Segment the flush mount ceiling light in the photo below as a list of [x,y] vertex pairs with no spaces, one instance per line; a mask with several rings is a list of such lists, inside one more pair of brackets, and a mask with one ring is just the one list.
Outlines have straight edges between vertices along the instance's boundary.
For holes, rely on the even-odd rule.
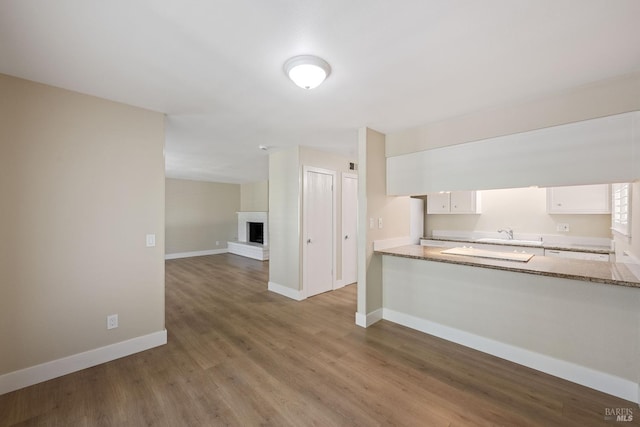
[[285,62],[284,67],[285,74],[298,86],[305,89],[312,89],[320,85],[329,75],[331,71],[330,65],[322,59],[311,55],[303,55],[291,58]]

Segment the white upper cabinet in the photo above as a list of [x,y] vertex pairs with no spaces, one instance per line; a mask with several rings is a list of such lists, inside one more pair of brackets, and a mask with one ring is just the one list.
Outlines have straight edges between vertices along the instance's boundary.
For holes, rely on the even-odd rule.
[[455,192],[437,193],[432,193],[427,195],[427,214],[480,214],[480,205],[479,194],[474,191],[453,191]]
[[427,214],[435,214],[450,213],[450,193],[432,193],[427,195]]
[[585,185],[547,188],[547,212],[550,214],[607,214],[611,212],[610,203],[610,186],[607,184],[599,185]]
[[640,111],[627,113],[482,140],[435,148],[387,158],[387,195],[394,196],[424,195],[444,190],[448,191],[469,189],[480,190],[527,187],[531,186],[550,187],[561,185],[579,185],[596,182],[632,182],[640,178]]

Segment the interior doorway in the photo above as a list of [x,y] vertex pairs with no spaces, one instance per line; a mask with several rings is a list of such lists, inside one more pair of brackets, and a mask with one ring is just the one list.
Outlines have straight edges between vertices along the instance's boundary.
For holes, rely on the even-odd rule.
[[334,273],[335,255],[335,199],[334,184],[336,172],[328,170],[305,166],[303,170],[304,181],[303,188],[303,293],[308,297],[334,289],[335,277]]

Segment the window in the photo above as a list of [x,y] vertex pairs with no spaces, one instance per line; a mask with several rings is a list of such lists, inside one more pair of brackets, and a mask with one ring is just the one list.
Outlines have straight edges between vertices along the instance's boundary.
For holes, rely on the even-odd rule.
[[613,230],[625,236],[630,236],[630,211],[631,207],[630,200],[630,183],[621,183],[617,184],[612,184],[612,230]]

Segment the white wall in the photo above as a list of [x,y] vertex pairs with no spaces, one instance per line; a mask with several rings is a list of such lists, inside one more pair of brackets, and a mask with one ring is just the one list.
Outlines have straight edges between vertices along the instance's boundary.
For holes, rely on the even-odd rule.
[[[478,192],[481,199],[482,211],[481,215],[469,215],[427,214],[426,224],[428,237],[435,230],[476,231],[487,231],[494,232],[500,228],[511,227],[516,235],[520,233],[535,234],[561,234],[565,236],[578,236],[611,238],[611,215],[607,214],[583,215],[551,215],[546,212],[546,188],[518,188],[514,189],[484,190]],[[565,223],[570,225],[570,231],[566,233],[559,233],[556,228],[557,223]]]
[[[632,184],[631,193],[631,236],[623,236],[618,233],[614,232],[615,247],[616,253],[616,259],[622,261],[627,262],[631,261],[636,263],[640,263],[640,179]],[[635,260],[625,259],[625,252],[631,253]],[[638,266],[639,275],[640,273],[640,266]]]

